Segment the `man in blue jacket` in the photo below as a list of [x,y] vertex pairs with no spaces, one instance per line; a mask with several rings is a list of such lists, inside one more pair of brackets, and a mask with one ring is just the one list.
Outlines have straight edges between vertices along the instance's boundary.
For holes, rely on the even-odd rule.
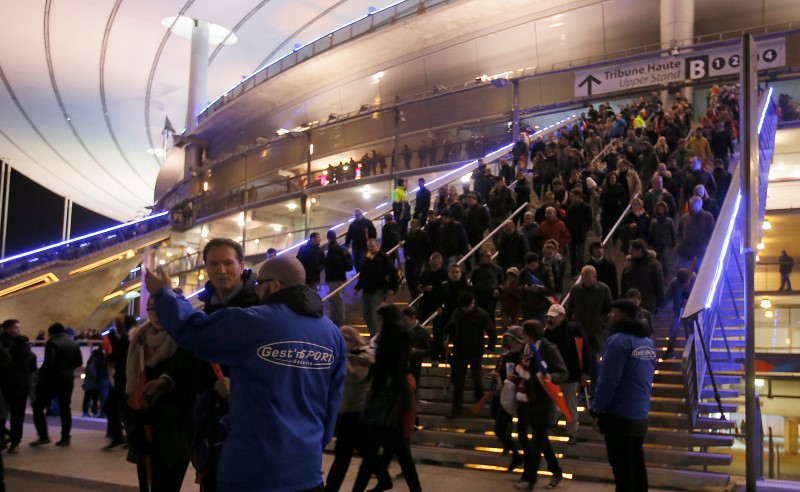
[[231,410],[223,420],[229,433],[221,458],[217,486],[224,491],[322,491],[322,450],[332,437],[342,392],[346,362],[345,343],[338,329],[323,313],[322,302],[318,294],[304,285],[305,273],[298,259],[280,256],[269,260],[262,266],[257,279],[262,305],[249,308],[224,308],[210,315],[194,310],[187,300],[173,291],[169,277],[162,272],[146,272],[146,287],[154,298],[157,315],[167,331],[182,348],[206,360],[231,366]]
[[647,425],[656,359],[655,343],[647,336],[646,327],[636,319],[638,306],[630,299],[621,299],[611,303],[609,337],[606,342],[598,372],[598,379],[594,394],[591,413],[595,419],[593,426],[604,434],[609,464],[612,468],[617,490],[645,491],[649,488],[643,446]]

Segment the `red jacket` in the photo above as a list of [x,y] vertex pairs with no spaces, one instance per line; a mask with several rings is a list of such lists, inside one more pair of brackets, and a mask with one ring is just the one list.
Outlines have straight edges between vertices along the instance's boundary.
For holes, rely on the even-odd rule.
[[562,255],[566,253],[566,246],[570,243],[571,237],[569,232],[564,222],[560,220],[550,220],[548,219],[541,223],[537,233],[541,244],[543,244],[550,239],[554,239],[559,244],[559,251]]

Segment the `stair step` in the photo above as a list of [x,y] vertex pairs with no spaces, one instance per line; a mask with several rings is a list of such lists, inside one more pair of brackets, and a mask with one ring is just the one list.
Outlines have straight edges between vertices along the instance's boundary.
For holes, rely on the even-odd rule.
[[[718,389],[720,398],[725,399],[735,398],[739,396],[739,390],[735,389],[722,389]],[[712,388],[703,388],[700,395],[701,400],[709,400],[715,398],[715,394]]]
[[[715,414],[720,412],[719,407],[716,402],[700,402],[698,406],[698,413],[702,415],[705,414]],[[723,413],[736,413],[738,410],[738,405],[734,403],[722,403],[722,407]]]
[[682,372],[678,371],[674,371],[657,369],[654,375],[654,382],[659,383],[682,384],[684,379]]
[[[496,458],[502,445],[494,435],[433,431],[423,430],[414,433],[412,437],[412,444],[431,446],[442,443],[453,447],[448,449],[489,448],[497,450],[490,451],[482,450],[487,454],[486,459]],[[646,461],[656,465],[685,466],[725,466],[730,464],[732,459],[731,454],[679,450],[656,447],[650,444],[645,444],[645,451]],[[572,458],[605,460],[607,455],[604,443],[600,439],[588,441],[579,441],[573,445],[566,444],[561,436],[551,436],[551,444],[555,452]],[[507,463],[509,458],[506,456],[501,458]]]
[[[722,375],[714,374],[714,380],[717,385],[734,385],[739,384],[743,381],[741,376],[727,375]],[[704,381],[704,386],[708,387],[712,384],[710,375],[706,374]]]
[[710,358],[712,362],[717,361],[723,361],[730,362],[743,361],[745,355],[741,352],[732,352],[729,358],[728,351],[715,351],[710,351]]
[[712,362],[712,369],[716,372],[728,371],[735,372],[739,372],[744,371],[744,365],[740,363],[730,362]]
[[729,348],[733,351],[742,351],[736,349],[743,349],[745,345],[745,341],[738,339],[731,339],[730,336],[727,340],[727,345],[725,339],[716,338],[711,341],[710,347],[713,349],[725,349]]
[[[702,483],[705,488],[719,490],[726,488],[730,480],[730,476],[725,474],[688,470],[679,470],[657,467],[648,467],[648,480],[650,485],[654,487],[677,488],[697,490],[697,484]],[[418,459],[446,463],[473,464],[482,463],[505,468],[508,462],[508,457],[495,453],[486,453],[473,450],[453,449],[413,445],[412,450],[413,456]],[[575,478],[613,480],[611,469],[606,460],[578,460],[565,458],[558,461],[564,472],[573,473]],[[546,463],[542,459],[542,466],[546,467]],[[490,454],[496,454],[496,456],[485,456]]]
[[695,422],[694,428],[697,429],[711,430],[734,429],[735,425],[735,422],[731,420],[724,420],[712,418],[697,418]]
[[653,388],[652,395],[660,397],[685,398],[684,384],[679,384],[654,383]]

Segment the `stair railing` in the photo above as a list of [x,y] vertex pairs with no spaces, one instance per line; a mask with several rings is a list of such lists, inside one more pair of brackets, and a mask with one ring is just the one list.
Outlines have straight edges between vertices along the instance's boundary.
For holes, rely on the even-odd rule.
[[[606,236],[603,238],[601,243],[604,248],[611,241],[625,216],[627,215],[631,208],[633,200],[640,197],[640,193],[637,192],[623,211]],[[565,306],[569,298],[571,292],[571,288],[560,302],[561,306]],[[576,280],[572,287],[579,285],[581,281],[580,275]]]
[[[722,332],[728,360],[732,360],[729,342],[725,333],[720,311],[722,303],[729,301],[739,319],[740,313],[730,282],[730,276],[744,284],[742,240],[744,232],[744,225],[740,208],[742,202],[740,162],[736,160],[729,191],[720,209],[719,215],[689,296],[679,316],[687,334],[687,340],[682,359],[682,366],[685,380],[687,411],[692,426],[696,426],[706,375],[710,381],[721,419],[725,418],[720,394],[713,370],[710,348],[718,325],[722,325]],[[774,108],[769,97],[765,97],[761,101],[759,115],[771,115],[764,128],[768,131],[762,134],[759,124],[760,189],[754,191],[759,194],[759,218],[763,217],[764,205],[766,197],[767,177],[771,156],[771,146],[774,146],[775,118]],[[723,284],[727,284],[727,300]],[[755,302],[752,298],[743,302]]]

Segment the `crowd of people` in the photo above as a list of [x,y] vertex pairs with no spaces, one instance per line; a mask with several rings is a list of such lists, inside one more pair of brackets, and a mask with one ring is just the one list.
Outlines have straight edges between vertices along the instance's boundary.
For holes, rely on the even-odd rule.
[[[475,401],[485,401],[482,358],[502,341],[502,355],[490,375],[496,381],[490,404],[496,435],[510,455],[509,471],[524,466],[518,490],[533,489],[542,453],[552,474],[547,488],[558,487],[563,473],[547,436],[560,416],[566,417],[568,445],[578,442],[578,400],[582,394],[605,440],[616,483],[638,490],[648,487],[642,447],[656,357],[651,314],[671,303],[675,317],[703,255],[728,188],[737,110],[727,92],[692,131],[692,107],[679,95],[668,109],[655,95],[612,109],[610,105],[590,106],[581,122],[545,141],[523,128],[510,154],[494,167],[480,161],[469,182],[431,192],[420,178],[413,206],[403,180],[397,180],[391,207],[379,229],[357,209],[342,244],[331,230],[324,245],[316,232],[292,255],[272,251],[257,273],[245,267],[241,244],[229,239],[211,239],[202,250],[208,281],[202,294],[203,310],[195,311],[163,272],[146,272],[148,325],[135,331],[133,321],[122,318],[108,340],[94,351],[86,366],[84,414],[106,413],[111,449],[126,442],[143,490],[179,490],[191,461],[203,490],[339,490],[356,449],[362,458],[353,490],[364,491],[373,475],[379,480],[373,491],[393,488],[387,465],[396,456],[410,490],[421,490],[410,446],[423,359],[452,369],[450,419],[463,418],[466,375],[470,370]],[[43,411],[54,398],[59,401],[62,421],[60,446],[69,446],[73,371],[83,364],[78,347],[59,324],[52,325],[33,405],[38,437],[33,446],[50,443]],[[14,319],[3,324],[0,366],[7,350],[14,373],[34,374],[28,341],[14,332]],[[340,289],[353,270],[360,275],[353,291],[360,296],[369,340],[348,324]],[[1,387],[10,409],[9,452],[17,451],[21,435],[16,385],[30,387],[21,379]],[[321,453],[336,431],[334,462],[325,481],[320,471]],[[402,310],[390,301],[404,283],[414,303]],[[621,273],[610,257],[618,245],[626,259]],[[321,283],[328,284],[328,317],[318,290]],[[517,415],[518,443],[512,437],[513,414]]]

